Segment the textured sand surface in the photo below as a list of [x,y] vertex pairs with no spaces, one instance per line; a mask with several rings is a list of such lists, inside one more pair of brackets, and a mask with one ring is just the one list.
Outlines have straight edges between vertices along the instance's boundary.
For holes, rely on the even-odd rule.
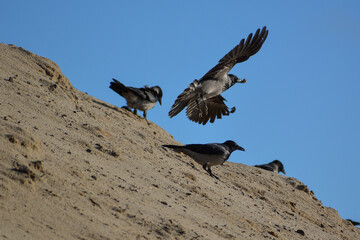
[[0,239],[360,239],[360,230],[339,216],[336,210],[324,206],[303,183],[293,178],[261,170],[250,166],[228,162],[212,169],[215,174],[222,177],[220,181],[210,177],[201,167],[186,156],[161,147],[162,144],[181,144],[153,122],[148,126],[145,120],[129,112],[90,96],[75,89],[54,62],[12,45],[0,44]]

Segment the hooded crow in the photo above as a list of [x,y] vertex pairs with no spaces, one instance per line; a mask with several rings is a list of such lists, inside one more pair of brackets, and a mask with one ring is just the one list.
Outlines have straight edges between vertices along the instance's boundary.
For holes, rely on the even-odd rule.
[[350,219],[345,219],[351,222],[354,226],[356,226],[360,225],[360,222],[354,221]]
[[150,88],[148,86],[144,86],[144,88],[127,87],[121,83],[117,80],[113,78],[113,82],[110,83],[110,89],[111,89],[126,99],[127,103],[127,106],[134,109],[134,114],[137,114],[137,110],[143,111],[143,116],[147,122],[147,110],[153,109],[156,104],[158,100],[161,106],[162,103],[161,100],[163,95],[162,90],[159,86],[155,86]]
[[221,119],[223,115],[228,115],[236,110],[234,106],[230,111],[224,102],[225,100],[220,94],[230,88],[236,83],[245,83],[247,79],[240,79],[236,76],[232,74],[228,74],[231,69],[238,63],[244,62],[259,51],[267,37],[268,31],[264,26],[260,32],[259,28],[254,35],[251,33],[246,40],[244,39],[220,60],[218,64],[209,71],[199,80],[194,80],[177,98],[170,110],[169,115],[171,118],[175,116],[179,113],[187,106],[186,114],[189,119],[197,123],[205,125],[209,120],[212,124],[216,118]]
[[181,152],[189,156],[194,159],[197,163],[201,164],[203,167],[213,178],[220,179],[212,173],[211,168],[213,166],[222,164],[227,161],[230,156],[232,152],[236,150],[245,151],[245,149],[235,143],[234,141],[229,140],[223,143],[198,144],[189,144],[184,146],[170,145],[163,145],[163,147],[170,148],[178,152]]
[[267,164],[259,165],[255,165],[254,167],[262,168],[262,169],[278,173],[281,172],[283,172],[285,174],[287,173],[285,172],[283,164],[278,160],[275,160]]

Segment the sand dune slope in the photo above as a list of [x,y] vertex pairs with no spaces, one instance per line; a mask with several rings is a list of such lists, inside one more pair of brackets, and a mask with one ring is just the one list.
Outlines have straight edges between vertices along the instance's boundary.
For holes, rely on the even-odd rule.
[[12,45],[0,44],[0,239],[360,239],[360,230],[341,218],[335,209],[325,207],[304,184],[293,178],[260,170],[243,164],[227,163],[223,166],[213,167],[213,172],[222,177],[221,181],[211,178],[201,167],[185,156],[161,147],[162,144],[181,144],[153,122],[149,127],[144,120],[127,111],[97,99],[75,89],[54,62]]

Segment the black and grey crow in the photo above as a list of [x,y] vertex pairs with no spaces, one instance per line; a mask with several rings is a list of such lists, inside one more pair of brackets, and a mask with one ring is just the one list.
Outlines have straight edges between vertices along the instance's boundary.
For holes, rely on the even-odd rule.
[[197,163],[201,164],[205,170],[209,173],[211,177],[219,178],[212,173],[211,166],[223,164],[226,160],[227,161],[233,151],[238,150],[245,151],[245,149],[240,146],[233,141],[229,140],[223,143],[198,144],[190,144],[182,146],[174,145],[163,145],[163,147],[170,148],[178,152],[181,152],[189,156],[194,159]]
[[143,115],[146,121],[147,111],[151,109],[156,105],[157,101],[162,104],[161,100],[163,95],[162,90],[159,86],[150,87],[146,86],[143,88],[128,87],[124,85],[117,80],[113,78],[113,82],[110,83],[110,88],[117,93],[126,99],[127,103],[127,106],[134,109],[134,114],[137,114],[137,110],[143,111]]
[[360,225],[360,222],[354,221],[350,219],[345,219],[351,222],[354,226],[356,226]]
[[169,115],[171,118],[175,116],[179,113],[186,107],[186,114],[189,119],[197,123],[205,125],[209,120],[212,124],[216,118],[221,119],[223,115],[228,115],[236,110],[234,106],[230,111],[224,102],[226,99],[219,95],[231,87],[236,83],[245,83],[247,79],[240,79],[236,76],[228,73],[237,63],[244,62],[259,51],[267,37],[268,31],[264,26],[260,32],[259,28],[254,35],[251,33],[246,40],[244,39],[220,60],[218,64],[209,71],[199,80],[194,80],[177,98],[170,110]]
[[285,174],[287,173],[285,172],[283,164],[278,160],[275,160],[267,164],[259,165],[255,165],[254,167],[262,168],[262,169],[278,173],[281,172],[283,172]]

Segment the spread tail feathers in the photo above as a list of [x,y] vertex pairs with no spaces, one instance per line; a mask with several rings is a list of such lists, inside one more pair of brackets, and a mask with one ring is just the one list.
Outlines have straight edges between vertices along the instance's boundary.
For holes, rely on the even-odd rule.
[[110,83],[110,89],[111,89],[120,95],[123,96],[123,92],[124,93],[128,92],[128,88],[117,80],[113,78],[113,82]]
[[212,98],[207,99],[204,101],[194,101],[190,102],[188,108],[186,109],[186,113],[189,119],[197,123],[205,125],[210,119],[210,123],[214,122],[216,118],[221,119],[223,115],[228,115],[231,113],[224,101],[227,101],[220,95],[219,95]]

